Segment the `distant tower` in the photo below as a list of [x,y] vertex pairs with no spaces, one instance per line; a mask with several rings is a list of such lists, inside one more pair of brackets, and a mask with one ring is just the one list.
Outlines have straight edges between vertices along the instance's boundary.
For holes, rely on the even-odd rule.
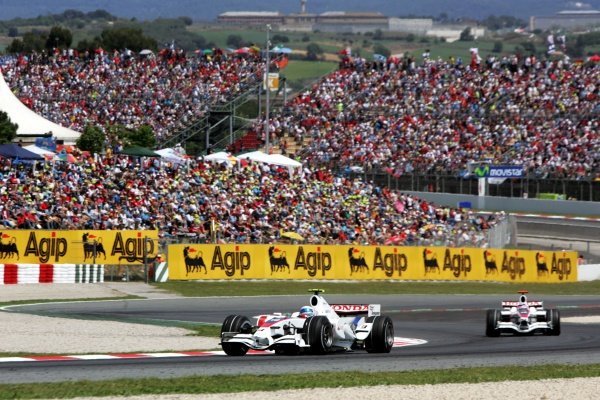
[[306,12],[306,6],[307,0],[301,0],[301,14],[305,14]]

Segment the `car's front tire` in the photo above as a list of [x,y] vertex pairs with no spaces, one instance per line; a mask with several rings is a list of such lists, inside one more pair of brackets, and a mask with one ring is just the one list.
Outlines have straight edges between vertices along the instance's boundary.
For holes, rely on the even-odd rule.
[[486,321],[486,336],[491,337],[496,337],[500,336],[500,330],[497,325],[501,318],[501,314],[499,310],[495,309],[490,309],[492,310],[487,310]]
[[365,350],[370,353],[389,353],[393,347],[394,341],[394,329],[392,320],[387,316],[370,316],[364,321],[367,323],[372,323],[371,331],[365,342]]
[[304,326],[305,338],[306,343],[310,346],[311,351],[316,354],[323,354],[331,351],[333,344],[333,328],[327,317],[323,316],[314,316],[306,319]]
[[[221,339],[224,332],[249,333],[252,327],[250,320],[246,316],[234,315],[229,315],[223,322],[221,330]],[[235,343],[223,342],[221,345],[225,353],[230,356],[242,356],[246,354],[248,350],[247,346],[241,343]]]

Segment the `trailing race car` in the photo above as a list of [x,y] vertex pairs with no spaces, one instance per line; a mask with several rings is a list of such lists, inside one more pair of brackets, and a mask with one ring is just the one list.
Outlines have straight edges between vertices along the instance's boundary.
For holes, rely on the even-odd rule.
[[290,314],[275,313],[256,316],[257,323],[253,325],[247,316],[231,315],[224,320],[221,330],[221,346],[226,354],[232,356],[244,356],[249,349],[258,350],[274,350],[277,355],[291,355],[307,352],[315,354],[361,349],[371,353],[389,353],[394,343],[394,329],[392,321],[389,317],[380,315],[380,304],[362,304],[330,305],[321,295],[323,290],[311,289],[312,294],[308,306],[303,306],[300,311]]
[[528,301],[526,294],[529,292],[522,290],[518,301],[504,301],[501,303],[502,309],[493,309],[487,310],[486,331],[486,335],[490,337],[496,337],[503,333],[524,334],[532,334],[541,333],[547,335],[560,335],[561,330],[560,325],[560,315],[558,309],[543,309],[543,301]]

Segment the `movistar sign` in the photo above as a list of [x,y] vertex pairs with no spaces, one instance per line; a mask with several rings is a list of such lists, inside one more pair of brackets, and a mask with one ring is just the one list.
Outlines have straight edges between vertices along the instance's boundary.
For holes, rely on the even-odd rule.
[[524,178],[524,171],[523,166],[517,165],[492,165],[487,164],[476,167],[473,171],[474,175],[479,178]]

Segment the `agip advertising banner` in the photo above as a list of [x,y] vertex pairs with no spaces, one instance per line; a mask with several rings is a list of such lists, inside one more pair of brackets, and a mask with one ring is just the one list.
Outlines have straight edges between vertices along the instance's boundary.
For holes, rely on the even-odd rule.
[[6,230],[0,232],[0,263],[23,264],[126,264],[144,264],[144,258],[151,259],[158,255],[158,231],[152,230],[113,231],[107,230]]
[[569,282],[577,280],[577,252],[532,251],[496,249],[429,247],[371,246],[296,245],[282,244],[261,245],[249,244],[224,244],[220,245],[188,244],[184,245],[170,245],[168,253],[169,280],[272,279],[363,280],[438,280],[455,281],[478,280],[514,282]]

